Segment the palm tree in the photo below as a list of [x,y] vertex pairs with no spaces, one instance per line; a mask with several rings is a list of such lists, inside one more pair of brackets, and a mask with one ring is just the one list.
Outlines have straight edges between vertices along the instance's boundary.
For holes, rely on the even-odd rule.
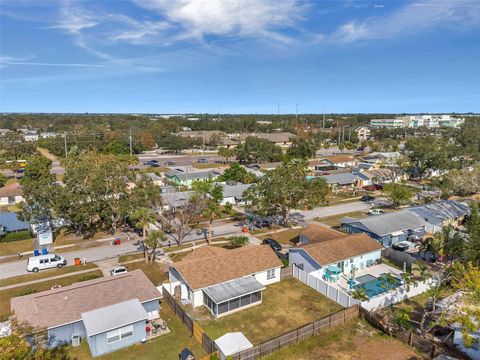
[[393,289],[397,282],[397,279],[394,277],[389,273],[388,272],[385,276],[380,278],[380,286],[388,292],[392,289]]
[[153,230],[148,232],[148,234],[145,240],[145,249],[147,246],[152,249],[151,250],[151,255],[150,262],[153,263],[155,259],[156,254],[156,250],[159,244],[166,239],[166,237],[163,231],[157,230]]
[[357,289],[351,292],[352,297],[357,300],[362,301],[368,301],[369,299],[365,289],[360,287],[360,288]]
[[[135,224],[136,227],[142,228],[142,236],[145,241],[147,234],[147,230],[150,224],[155,223],[156,219],[154,212],[148,208],[139,208],[133,212],[131,216],[136,223]],[[147,248],[144,244],[144,252],[145,262],[148,262]]]

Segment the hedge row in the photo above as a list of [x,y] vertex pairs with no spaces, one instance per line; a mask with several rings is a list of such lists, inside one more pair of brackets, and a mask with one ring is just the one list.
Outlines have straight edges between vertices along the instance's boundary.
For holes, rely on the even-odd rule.
[[33,238],[30,232],[31,231],[25,230],[22,231],[14,232],[7,233],[7,234],[0,237],[0,242],[10,242],[24,240]]

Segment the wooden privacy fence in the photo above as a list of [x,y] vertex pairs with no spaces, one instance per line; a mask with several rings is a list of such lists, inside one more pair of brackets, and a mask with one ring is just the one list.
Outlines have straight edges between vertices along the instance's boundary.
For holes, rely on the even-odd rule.
[[293,270],[292,266],[287,266],[289,267],[285,267],[281,268],[280,279],[282,280],[286,278],[292,277],[293,275]]
[[414,348],[419,350],[424,353],[429,355],[433,358],[443,353],[455,354],[456,358],[468,360],[467,356],[456,349],[444,346],[441,345],[407,330],[399,331],[393,331],[384,323],[379,315],[374,312],[370,312],[364,308],[360,308],[360,315],[370,324],[388,335],[396,338]]
[[359,317],[359,306],[358,304],[340,311],[321,319],[298,328],[294,330],[267,341],[252,348],[243,351],[234,355],[232,360],[248,360],[261,358],[283,348],[301,341],[319,333],[324,330],[343,324],[348,321]]
[[[169,305],[176,315],[180,318],[191,334],[202,346],[207,353],[210,354],[217,352],[218,350],[214,342],[203,330],[197,322],[193,321],[189,314],[185,311],[181,305],[177,303],[174,297],[163,287],[163,298]],[[207,356],[208,359],[210,355]]]

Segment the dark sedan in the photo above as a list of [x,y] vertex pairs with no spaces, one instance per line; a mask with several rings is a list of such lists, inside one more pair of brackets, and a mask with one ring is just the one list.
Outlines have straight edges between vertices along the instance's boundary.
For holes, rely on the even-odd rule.
[[271,238],[267,238],[263,240],[262,244],[264,245],[268,245],[276,252],[278,252],[282,250],[282,246],[275,240]]

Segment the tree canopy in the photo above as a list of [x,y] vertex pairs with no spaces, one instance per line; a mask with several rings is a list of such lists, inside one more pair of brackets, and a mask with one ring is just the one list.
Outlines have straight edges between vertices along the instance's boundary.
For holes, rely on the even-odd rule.
[[243,144],[239,144],[236,151],[238,160],[242,163],[251,164],[249,163],[268,162],[272,162],[281,161],[283,157],[282,149],[276,145],[268,140],[252,136],[248,136]]

